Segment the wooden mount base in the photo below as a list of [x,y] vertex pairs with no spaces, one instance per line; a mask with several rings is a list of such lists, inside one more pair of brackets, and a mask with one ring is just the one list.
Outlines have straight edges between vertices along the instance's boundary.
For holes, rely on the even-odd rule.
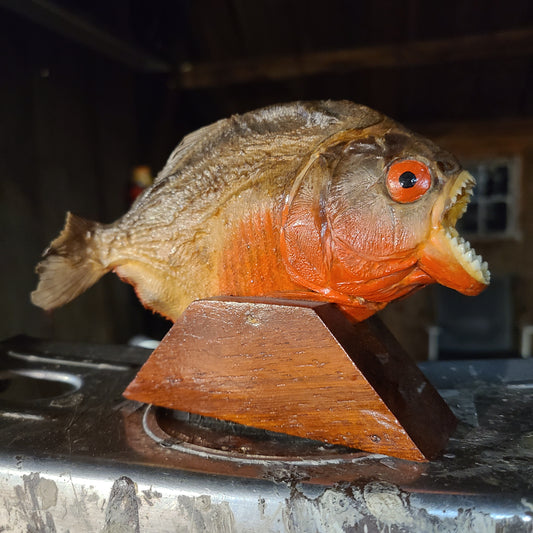
[[173,326],[124,393],[127,398],[160,406],[231,421],[254,427],[412,460],[425,461],[441,453],[456,424],[455,418],[444,401],[382,323],[374,318],[355,324],[349,321],[335,305],[317,302],[297,302],[267,299],[212,299],[193,302]]

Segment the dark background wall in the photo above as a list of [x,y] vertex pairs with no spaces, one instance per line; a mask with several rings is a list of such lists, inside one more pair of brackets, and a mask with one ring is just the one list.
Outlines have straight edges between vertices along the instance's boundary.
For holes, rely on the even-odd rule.
[[132,318],[128,306],[129,290],[109,278],[71,306],[48,316],[29,303],[29,293],[37,282],[33,270],[40,253],[62,226],[66,211],[71,210],[80,215],[110,222],[126,209],[127,182],[136,158],[138,143],[135,91],[135,75],[129,70],[14,14],[1,10],[0,15],[0,172],[1,178],[0,201],[2,251],[1,272],[3,298],[0,315],[1,337],[24,332],[42,336],[102,340],[125,340],[132,329]]
[[[148,163],[156,173],[183,134],[224,116],[281,101],[323,98],[346,98],[374,107],[429,135],[466,158],[479,152],[521,156],[520,235],[513,239],[473,243],[491,263],[493,274],[513,276],[516,336],[521,325],[533,322],[531,300],[533,293],[531,237],[533,228],[529,207],[531,200],[533,93],[533,9],[527,0],[426,2],[418,0],[360,2],[335,0],[328,3],[292,0],[277,1],[213,0],[158,2],[120,0],[115,2],[67,1],[44,2],[0,0],[0,235],[2,239],[0,337],[21,333],[47,337],[104,342],[124,342],[137,332],[159,335],[170,325],[142,312],[130,288],[110,275],[66,308],[47,314],[29,304],[29,295],[37,280],[33,270],[42,250],[61,228],[66,211],[109,223],[127,209],[127,188],[133,166]],[[426,327],[435,321],[431,290],[390,306],[382,315],[407,348],[418,358],[425,357],[427,341]]]

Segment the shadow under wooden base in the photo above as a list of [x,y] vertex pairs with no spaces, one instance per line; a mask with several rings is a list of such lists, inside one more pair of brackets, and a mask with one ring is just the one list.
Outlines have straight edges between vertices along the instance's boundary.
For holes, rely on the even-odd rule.
[[219,299],[194,301],[173,326],[124,393],[127,398],[169,408],[235,422],[250,426],[411,460],[424,461],[438,456],[456,425],[456,419],[444,401],[382,323],[376,317],[354,324],[333,304],[265,299]]

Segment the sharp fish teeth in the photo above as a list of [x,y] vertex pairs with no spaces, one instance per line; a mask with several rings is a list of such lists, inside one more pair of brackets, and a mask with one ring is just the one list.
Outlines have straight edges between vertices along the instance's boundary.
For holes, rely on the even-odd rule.
[[475,181],[466,171],[459,176],[463,177],[455,183],[449,194],[448,201],[448,207],[445,216],[450,226],[454,226],[456,222],[465,212],[471,196],[473,193],[473,188]]
[[455,256],[459,262],[472,277],[481,283],[488,284],[490,280],[490,275],[487,262],[483,261],[482,257],[476,253],[469,242],[459,235],[454,226],[459,218],[463,215],[466,210],[475,185],[475,180],[468,172],[463,171],[459,176],[449,194],[449,203],[443,218],[443,225]]
[[455,256],[465,269],[476,279],[480,282],[486,284],[490,283],[490,272],[488,269],[488,263],[482,259],[471,246],[470,242],[460,236],[452,234],[453,227],[448,229],[447,235]]

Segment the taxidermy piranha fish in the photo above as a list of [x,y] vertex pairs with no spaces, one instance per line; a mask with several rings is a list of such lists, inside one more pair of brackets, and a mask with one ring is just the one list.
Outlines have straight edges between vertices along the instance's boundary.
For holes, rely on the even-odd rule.
[[467,207],[475,181],[453,156],[372,109],[343,100],[275,105],[219,121],[185,137],[172,154],[153,185],[140,196],[124,216],[110,225],[91,222],[69,213],[62,233],[50,244],[37,268],[40,279],[31,301],[47,310],[66,304],[111,270],[133,286],[144,305],[174,321],[194,299],[216,296],[265,296],[334,302],[355,320],[363,320],[392,301],[436,281],[467,295],[477,295],[490,281],[487,265],[457,232],[454,226]]

